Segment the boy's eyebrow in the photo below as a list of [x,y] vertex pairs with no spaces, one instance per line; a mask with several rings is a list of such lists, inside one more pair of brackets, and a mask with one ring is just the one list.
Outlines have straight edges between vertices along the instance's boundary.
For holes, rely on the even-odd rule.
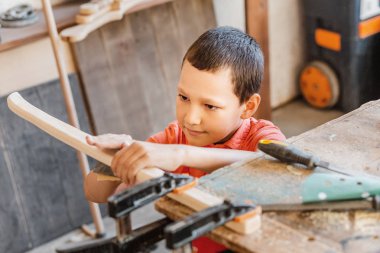
[[180,87],[178,87],[178,92],[183,93],[187,93]]
[[[216,100],[209,98],[202,98],[200,99],[204,102],[202,103],[214,105],[220,107],[224,107],[224,103],[222,102],[223,101],[219,102]],[[180,87],[178,87],[178,92],[181,93],[186,94],[184,95],[188,94]]]
[[222,103],[212,99],[204,98],[203,101],[205,104],[208,104],[220,107],[224,107],[224,103]]

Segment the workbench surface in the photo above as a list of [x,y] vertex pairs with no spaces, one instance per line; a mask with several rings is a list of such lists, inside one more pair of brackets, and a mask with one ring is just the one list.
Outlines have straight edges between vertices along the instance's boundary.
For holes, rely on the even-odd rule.
[[[224,227],[220,227],[211,232],[208,236],[224,244],[231,249],[238,252],[380,252],[380,213],[365,211],[313,211],[311,212],[272,212],[262,214],[262,226],[260,230],[250,235],[240,235]],[[325,160],[346,170],[380,176],[380,100],[370,102],[351,112],[298,136],[291,138],[287,141],[314,154]],[[300,203],[300,186],[304,179],[311,173],[320,173],[321,168],[314,172],[301,169],[278,162],[258,151],[256,158],[230,165],[200,179],[199,187],[203,190],[236,202],[250,202],[263,204],[280,202],[285,203]],[[192,210],[175,201],[165,197],[156,202],[156,209],[174,220],[178,220],[191,213]]]

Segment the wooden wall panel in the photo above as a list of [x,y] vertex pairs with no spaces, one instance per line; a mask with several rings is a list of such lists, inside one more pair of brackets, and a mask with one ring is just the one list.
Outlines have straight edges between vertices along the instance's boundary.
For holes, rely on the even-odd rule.
[[[155,10],[151,10],[147,13],[150,15],[152,25],[154,31],[159,31],[154,34],[154,38],[156,42],[156,48],[161,72],[164,79],[164,87],[169,100],[172,102],[176,100],[177,93],[176,89],[173,89],[173,84],[177,84],[179,76],[181,62],[186,51],[185,47],[186,43],[178,43],[177,39],[180,39],[180,31],[178,26],[176,17],[171,13],[176,13],[173,5],[166,4],[166,5],[157,6]],[[173,66],[176,62],[177,66]],[[173,110],[172,106],[169,110]],[[170,114],[173,115],[174,111]]]
[[[5,153],[5,149],[3,139],[4,133],[0,122],[0,139],[1,143],[0,150],[0,222],[0,252],[22,252],[26,250],[27,245],[22,242],[29,242],[29,237],[25,218],[20,201],[15,191],[17,187],[14,181],[14,177],[9,164],[9,154]],[[0,104],[2,108],[3,104]]]
[[175,119],[175,107],[176,87],[179,77],[182,58],[190,44],[204,31],[215,26],[215,18],[212,5],[212,0],[176,0],[144,10],[129,14],[121,21],[110,23],[94,32],[83,41],[73,45],[74,51],[88,99],[95,125],[98,134],[107,132],[131,134],[135,139],[143,140],[166,127],[168,123]]
[[[83,193],[82,178],[75,151],[61,142],[51,137],[34,126],[14,114],[7,108],[6,97],[1,97],[0,102],[0,141],[1,145],[0,154],[0,188],[1,192],[0,199],[0,210],[6,210],[0,212],[1,231],[0,236],[0,252],[22,252],[55,238],[91,220],[89,209]],[[67,122],[66,112],[58,81],[55,81],[19,92],[34,105],[62,120]],[[88,131],[87,117],[81,101],[81,96],[79,92],[77,79],[71,76],[70,80],[73,85],[81,126],[84,131]]]
[[255,114],[255,118],[261,118],[269,120],[271,119],[271,114],[270,87],[269,50],[269,36],[268,13],[268,0],[246,0],[246,19],[247,33],[254,37],[260,45],[264,55],[264,77],[261,85],[262,85],[260,92],[262,99],[259,109]]

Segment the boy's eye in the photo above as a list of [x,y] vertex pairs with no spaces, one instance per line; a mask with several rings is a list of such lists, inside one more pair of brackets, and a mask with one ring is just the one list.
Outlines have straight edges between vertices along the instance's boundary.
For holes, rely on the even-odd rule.
[[178,95],[181,100],[184,101],[188,101],[189,100],[188,97],[187,97],[183,95],[180,94]]
[[208,104],[205,104],[206,107],[210,110],[214,110],[218,109],[218,107]]

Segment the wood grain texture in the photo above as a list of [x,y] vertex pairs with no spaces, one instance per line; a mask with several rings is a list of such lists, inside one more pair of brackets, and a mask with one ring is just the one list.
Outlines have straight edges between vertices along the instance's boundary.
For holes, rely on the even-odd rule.
[[[0,142],[2,148],[0,158],[1,184],[0,188],[1,192],[0,211],[0,223],[2,233],[0,233],[0,252],[24,252],[29,249],[51,240],[91,220],[82,188],[82,177],[79,169],[75,151],[45,134],[35,127],[15,115],[7,107],[5,98],[0,98]],[[61,95],[58,80],[49,83],[21,91],[24,97],[41,108],[63,120],[67,120],[64,103]],[[79,92],[77,79],[71,75],[70,80],[72,85],[82,127],[88,130],[88,125],[85,112],[81,102],[81,96]],[[3,157],[6,163],[1,162]]]
[[[30,236],[28,233],[28,229],[19,194],[15,193],[17,190],[17,183],[15,180],[10,159],[11,156],[5,146],[4,137],[6,134],[4,131],[4,123],[0,123],[0,171],[1,175],[0,180],[0,231],[4,231],[0,235],[0,252],[23,252],[27,248],[27,244],[22,244],[18,242],[23,241],[27,242],[30,241]],[[5,106],[5,100],[0,101],[0,107]],[[0,114],[0,116],[3,120],[4,116]]]
[[175,119],[175,108],[176,88],[179,77],[183,55],[194,40],[207,29],[215,26],[215,19],[211,0],[176,0],[126,15],[123,20],[108,24],[90,34],[84,41],[73,44],[75,55],[92,112],[97,134],[110,132],[117,133],[126,133],[132,135],[135,139],[144,140],[153,134],[163,130],[167,124]]
[[268,0],[246,0],[246,19],[247,33],[255,38],[259,44],[263,52],[264,56],[264,75],[260,92],[262,99],[260,106],[258,110],[255,114],[256,118],[271,120],[271,112],[270,89],[270,85],[269,52],[269,41],[268,10]]
[[[210,236],[218,241],[239,252],[377,252],[380,248],[379,240],[380,226],[380,213],[367,211],[344,211],[338,212],[315,211],[311,212],[263,213],[261,231],[248,236],[239,236],[228,230],[214,230]],[[322,159],[348,170],[362,171],[375,176],[380,176],[380,99],[366,104],[354,111],[328,123],[288,140],[289,142],[318,156]],[[312,172],[302,170],[296,172],[288,169],[286,165],[259,153],[255,159],[240,162],[223,168],[200,179],[200,189],[236,202],[243,202],[247,201],[261,204],[278,202],[287,203],[299,203],[299,187],[306,176]],[[176,219],[183,217],[188,210],[181,205],[165,198],[156,203],[156,207],[159,211]]]

